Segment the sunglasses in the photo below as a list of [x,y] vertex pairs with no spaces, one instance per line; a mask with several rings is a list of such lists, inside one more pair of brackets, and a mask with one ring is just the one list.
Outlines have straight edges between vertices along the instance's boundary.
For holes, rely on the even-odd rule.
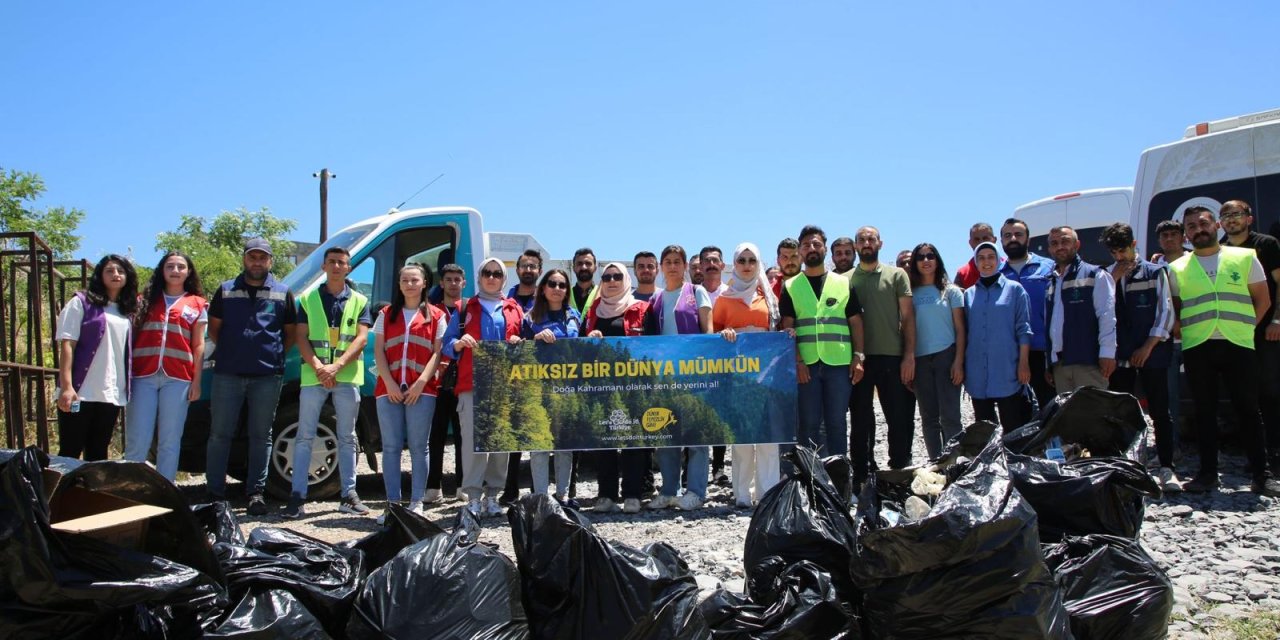
[[545,286],[549,289],[557,289],[566,290],[569,288],[569,284],[567,282],[559,281],[548,281]]
[[612,282],[616,281],[621,282],[625,276],[622,274],[601,274],[601,282]]
[[738,258],[735,262],[740,265],[754,265],[758,263],[758,260],[755,258]]
[[503,278],[505,274],[503,271],[482,270],[480,275],[483,279],[483,277],[492,278]]
[[934,261],[938,257],[936,253],[921,253],[915,258],[918,260]]

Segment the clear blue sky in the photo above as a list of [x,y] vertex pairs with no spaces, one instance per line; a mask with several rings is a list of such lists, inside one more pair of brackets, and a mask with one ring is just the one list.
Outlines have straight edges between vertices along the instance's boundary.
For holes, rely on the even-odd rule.
[[925,239],[939,245],[952,271],[967,258],[967,227],[976,220],[1000,221],[1022,202],[1081,188],[1131,185],[1142,149],[1177,139],[1188,124],[1279,107],[1280,6],[1273,3],[1016,3],[688,2],[604,3],[8,3],[0,9],[0,44],[5,96],[0,102],[0,166],[39,172],[50,187],[42,203],[86,209],[82,253],[89,258],[131,247],[143,263],[155,261],[154,235],[177,225],[179,214],[262,207],[300,222],[296,238],[314,241],[318,231],[316,170],[326,166],[338,174],[330,189],[330,231],[395,206],[440,172],[447,175],[408,205],[466,204],[482,210],[489,230],[532,231],[558,258],[588,244],[604,259],[677,242],[690,247],[754,240],[770,258],[776,241],[816,222],[834,238],[869,223],[882,228],[886,258]]

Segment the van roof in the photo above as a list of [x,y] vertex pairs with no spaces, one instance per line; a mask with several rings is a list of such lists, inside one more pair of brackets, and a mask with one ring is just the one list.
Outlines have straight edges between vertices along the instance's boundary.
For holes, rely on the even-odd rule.
[[1198,123],[1187,127],[1184,132],[1183,139],[1193,138],[1235,129],[1262,124],[1269,122],[1280,121],[1280,109],[1271,110],[1238,116],[1212,121]]
[[1133,191],[1133,187],[1111,187],[1109,188],[1099,188],[1082,190],[1073,192],[1069,192],[1029,202],[1019,206],[1015,210],[1015,218],[1017,212],[1055,202],[1079,198],[1086,198],[1114,194],[1122,194],[1126,196],[1131,196]]

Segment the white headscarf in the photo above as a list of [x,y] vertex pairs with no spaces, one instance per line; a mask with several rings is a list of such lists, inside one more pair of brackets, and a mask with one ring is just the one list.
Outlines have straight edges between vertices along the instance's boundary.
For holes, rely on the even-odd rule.
[[[766,279],[762,275],[764,271],[760,251],[757,246],[749,242],[743,242],[736,247],[733,254],[733,268],[726,282],[727,288],[720,297],[736,298],[750,306],[757,296],[764,296],[769,316],[769,324],[771,328],[776,327],[779,319],[779,313],[778,306],[771,287]],[[742,280],[738,274],[736,267],[738,258],[745,251],[750,251],[757,260],[751,280]]]
[[[476,287],[477,296],[482,300],[499,301],[503,299],[503,291],[505,286],[506,276],[506,268],[502,261],[494,257],[486,257],[480,264],[477,270],[476,275],[477,282]],[[498,289],[498,293],[494,294],[485,293],[483,289],[480,285],[483,280],[483,272],[488,265],[492,265],[502,273],[502,281]]]
[[603,293],[604,282],[601,283],[600,293],[597,298],[596,316],[600,319],[614,318],[623,314],[636,301],[632,294],[632,285],[630,276],[626,266],[618,262],[611,262],[606,265],[602,273],[611,267],[616,268],[622,275],[622,293],[611,298]]

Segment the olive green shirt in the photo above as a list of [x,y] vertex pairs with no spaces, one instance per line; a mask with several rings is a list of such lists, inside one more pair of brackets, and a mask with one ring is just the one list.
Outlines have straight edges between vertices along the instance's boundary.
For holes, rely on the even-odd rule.
[[899,298],[910,298],[912,294],[908,276],[903,269],[881,263],[874,270],[868,271],[859,266],[846,274],[851,280],[851,284],[863,306],[864,347],[867,355],[902,356],[903,350]]

